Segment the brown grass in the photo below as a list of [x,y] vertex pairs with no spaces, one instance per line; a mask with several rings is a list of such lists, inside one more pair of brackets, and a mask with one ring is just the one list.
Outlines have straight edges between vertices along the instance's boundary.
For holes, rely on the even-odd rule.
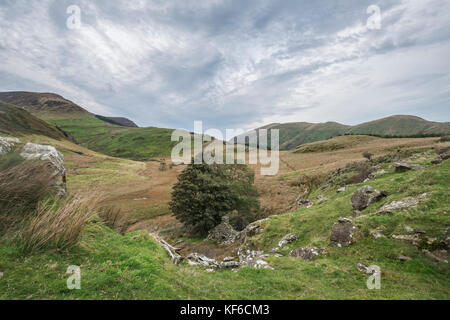
[[24,251],[32,251],[45,248],[68,249],[76,245],[79,241],[81,237],[83,229],[86,223],[95,213],[95,209],[99,199],[96,194],[84,192],[85,193],[79,193],[73,196],[58,200],[50,199],[39,203],[36,211],[33,216],[26,220],[25,226],[19,233],[19,238],[22,243]]
[[3,160],[0,166],[0,234],[2,234],[8,230],[12,230],[25,216],[33,212],[42,198],[50,193],[54,179],[50,173],[52,169],[47,163],[40,161],[24,161],[18,154],[12,154]]
[[101,209],[98,214],[100,218],[103,222],[106,225],[110,228],[122,234],[124,234],[128,228],[130,224],[130,220],[120,207],[114,207],[106,207]]

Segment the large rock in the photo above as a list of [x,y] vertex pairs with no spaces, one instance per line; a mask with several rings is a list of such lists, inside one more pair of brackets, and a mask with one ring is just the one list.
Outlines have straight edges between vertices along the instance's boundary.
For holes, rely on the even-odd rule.
[[42,161],[46,161],[50,163],[54,169],[55,185],[59,187],[59,195],[65,195],[66,171],[64,164],[64,156],[59,152],[52,146],[46,145],[42,145],[31,143],[27,143],[23,148],[20,155],[26,159],[38,159]]
[[403,172],[411,170],[418,170],[423,169],[423,167],[419,165],[415,164],[410,164],[403,162],[398,162],[394,163],[395,172]]
[[357,210],[361,211],[368,207],[370,203],[379,199],[382,195],[379,191],[370,186],[365,186],[360,188],[352,195],[351,202],[354,209]]
[[229,244],[234,242],[237,238],[239,234],[229,223],[229,217],[227,216],[223,216],[222,218],[222,222],[209,232],[207,239],[213,241],[221,243]]
[[7,153],[11,151],[13,146],[18,143],[20,143],[20,141],[18,138],[10,137],[0,137],[0,155],[6,154]]
[[303,247],[291,251],[288,256],[294,257],[298,257],[308,261],[313,261],[316,257],[322,253],[323,249],[321,249],[314,247]]
[[350,245],[353,241],[353,234],[355,227],[353,221],[347,218],[341,218],[333,225],[330,239],[333,244],[339,247],[346,247]]

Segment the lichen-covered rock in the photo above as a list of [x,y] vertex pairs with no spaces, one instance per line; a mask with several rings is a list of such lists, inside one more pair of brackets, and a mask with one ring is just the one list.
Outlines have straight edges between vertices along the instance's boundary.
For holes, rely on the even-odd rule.
[[12,151],[12,147],[16,144],[21,142],[20,141],[18,138],[10,137],[0,137],[0,155],[2,155]]
[[333,244],[339,247],[346,247],[350,245],[353,241],[353,234],[355,227],[353,221],[347,218],[341,218],[333,225],[330,239]]
[[403,162],[398,162],[394,163],[395,172],[403,172],[411,170],[418,170],[423,169],[423,167],[419,165],[415,164],[410,164]]
[[417,198],[411,197],[407,197],[398,201],[394,201],[388,204],[383,205],[383,206],[377,211],[381,213],[386,212],[392,212],[393,210],[397,210],[404,209],[416,206],[419,204],[419,200]]
[[294,257],[298,257],[308,261],[312,261],[319,255],[323,252],[323,250],[315,247],[303,247],[291,251],[288,256]]
[[239,234],[229,223],[229,219],[227,215],[222,217],[222,222],[209,232],[207,239],[213,241],[221,243],[229,244],[234,242],[237,238]]
[[51,164],[54,169],[55,184],[59,189],[59,195],[61,196],[65,195],[66,171],[64,165],[64,156],[59,152],[52,146],[46,145],[42,145],[31,143],[27,143],[22,149],[20,155],[24,158],[29,160],[32,159],[38,159],[42,161],[46,161]]
[[285,235],[279,242],[278,245],[279,247],[283,247],[284,245],[289,244],[293,242],[299,238],[296,234],[291,234],[293,233]]
[[377,190],[370,186],[365,186],[360,188],[355,192],[351,198],[351,202],[354,209],[357,210],[361,211],[368,207],[370,203],[371,203],[377,200],[382,196],[381,192]]

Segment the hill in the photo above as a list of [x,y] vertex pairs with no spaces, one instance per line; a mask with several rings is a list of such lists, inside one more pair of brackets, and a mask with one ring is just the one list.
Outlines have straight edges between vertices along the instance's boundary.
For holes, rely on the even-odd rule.
[[91,113],[72,102],[56,94],[50,93],[45,93],[23,92],[20,91],[16,92],[0,92],[0,100],[17,106],[24,109],[37,117],[47,121],[50,120],[66,119],[70,118],[74,119],[94,117]]
[[62,130],[34,116],[25,110],[9,104],[0,101],[0,133],[16,136],[35,134],[49,137],[60,140],[68,138],[66,134]]
[[450,123],[446,122],[442,123],[429,121],[423,119],[419,117],[406,115],[396,115],[381,119],[360,124],[352,127],[345,133],[350,134],[362,134],[386,137],[412,137],[435,136],[450,134]]
[[[159,128],[153,127],[139,128],[130,120],[125,118],[96,116],[78,105],[56,94],[45,93],[19,92],[6,92],[0,93],[0,100],[13,104],[39,118],[43,120],[39,123],[44,124],[44,120],[51,124],[46,126],[56,127],[67,133],[83,146],[95,151],[111,156],[119,157],[136,160],[148,160],[155,157],[170,155],[172,147],[178,143],[171,141],[172,129]],[[4,127],[2,123],[0,130]]]
[[[279,129],[280,141],[280,150],[290,150],[307,143],[325,140],[342,135],[370,135],[384,137],[426,137],[446,135],[450,134],[450,122],[445,122],[441,123],[437,122],[428,121],[416,116],[396,115],[373,121],[364,123],[354,126],[344,125],[336,122],[316,123],[299,122],[287,123],[274,123],[256,129],[257,133],[261,129],[268,129],[270,137],[270,129]],[[249,143],[247,138],[246,143]]]

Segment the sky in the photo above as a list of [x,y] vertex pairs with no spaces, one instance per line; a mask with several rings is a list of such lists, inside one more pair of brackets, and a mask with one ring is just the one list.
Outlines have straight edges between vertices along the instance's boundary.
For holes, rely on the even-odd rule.
[[[192,129],[195,120],[202,120],[204,128],[250,129],[275,122],[316,122],[335,121],[347,124],[355,124],[395,114],[411,114],[435,121],[450,121],[450,0],[320,0],[273,0],[182,0],[178,1],[156,0],[42,0],[38,1],[0,0],[0,91],[29,91],[57,93],[96,114],[128,117],[141,126]],[[79,20],[73,6],[79,7]]]

